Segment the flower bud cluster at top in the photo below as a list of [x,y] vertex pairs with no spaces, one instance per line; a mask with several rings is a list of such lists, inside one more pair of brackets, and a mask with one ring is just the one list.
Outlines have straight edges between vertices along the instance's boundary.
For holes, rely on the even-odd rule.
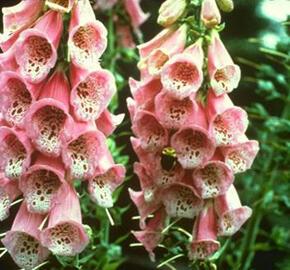
[[[233,61],[220,38],[219,32],[223,27],[219,8],[229,12],[232,1],[218,1],[218,6],[215,0],[166,0],[160,7],[158,21],[165,28],[149,41],[138,46],[140,58],[138,65],[141,76],[140,82],[131,78],[129,82],[133,98],[128,98],[127,103],[132,123],[132,129],[135,136],[131,138],[132,145],[139,159],[134,165],[134,170],[140,181],[141,191],[129,190],[131,198],[138,208],[141,231],[134,232],[135,237],[142,243],[154,260],[153,250],[163,239],[164,235],[161,231],[166,227],[169,217],[193,219],[193,231],[188,253],[190,259],[208,259],[220,248],[217,236],[230,236],[237,232],[251,214],[251,208],[242,206],[234,186],[234,175],[250,169],[259,148],[258,141],[248,140],[245,134],[248,124],[247,113],[241,108],[234,105],[228,95],[238,86],[240,79],[240,68]],[[154,217],[149,219],[149,214]]]
[[[108,208],[113,206],[112,192],[122,183],[125,172],[123,165],[115,164],[105,140],[123,120],[123,115],[112,115],[107,107],[116,90],[114,77],[109,71],[102,68],[99,61],[107,45],[107,31],[103,24],[96,18],[89,0],[70,0],[66,1],[46,0],[23,0],[18,5],[2,9],[4,32],[0,36],[0,46],[3,52],[0,56],[0,90],[1,94],[0,115],[0,221],[8,217],[11,203],[21,195],[24,199],[11,227],[1,241],[19,268],[32,269],[46,259],[50,251],[55,255],[73,256],[81,252],[88,244],[89,238],[83,225],[79,199],[73,184],[74,180],[86,181],[91,199],[101,207]],[[68,30],[64,26],[64,18],[69,18]],[[61,61],[68,56],[69,62]],[[69,70],[68,78],[64,70]]]

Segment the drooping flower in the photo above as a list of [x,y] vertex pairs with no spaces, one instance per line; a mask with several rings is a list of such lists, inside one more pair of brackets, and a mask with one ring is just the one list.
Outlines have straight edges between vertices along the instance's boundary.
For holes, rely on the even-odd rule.
[[119,43],[120,47],[134,49],[136,46],[135,42],[134,42],[130,27],[130,26],[120,23],[117,19],[116,24],[116,34],[118,38],[118,45]]
[[33,28],[23,31],[19,37],[16,44],[15,57],[16,61],[19,66],[19,72],[23,78],[32,83],[38,83],[45,79],[48,74],[55,64],[57,59],[57,51],[63,28],[63,24],[62,15],[56,11],[51,10],[45,13],[37,22]]
[[191,243],[189,253],[189,257],[191,260],[202,259],[202,260],[207,259],[216,251],[217,251],[220,246],[219,242],[217,240],[217,230],[216,217],[214,211],[213,203],[209,200],[200,213],[194,225],[193,232],[193,239]]
[[0,169],[4,172],[6,177],[10,179],[17,179],[20,175],[24,173],[29,166],[31,161],[31,156],[33,149],[29,139],[24,131],[16,130],[15,129],[3,126],[0,129],[0,139],[1,143],[0,150]]
[[28,212],[25,200],[21,205],[15,218],[11,229],[7,232],[5,237],[1,240],[3,244],[7,249],[13,259],[17,265],[21,268],[28,269],[32,269],[36,267],[48,257],[49,253],[48,249],[42,246],[40,242],[40,232],[39,228],[45,216],[39,214]]
[[44,214],[50,211],[53,206],[56,202],[55,200],[57,196],[59,190],[61,186],[65,181],[65,170],[63,165],[60,159],[56,159],[47,157],[43,155],[39,154],[34,164],[21,176],[20,181],[20,188],[22,191],[26,200],[28,211],[35,213]]
[[237,192],[234,186],[232,185],[225,194],[218,197],[214,199],[215,210],[218,216],[218,234],[221,236],[230,236],[236,233],[252,214],[252,210],[246,206],[242,206]]
[[39,16],[43,6],[43,0],[23,0],[16,5],[10,7],[6,7],[2,8],[3,18],[3,34],[0,34],[0,44],[1,50],[5,52],[12,46],[19,36],[22,31],[32,25],[32,24]]
[[44,154],[47,155],[56,157],[60,155],[61,151],[61,145],[70,138],[71,134],[72,126],[73,121],[69,113],[69,83],[64,73],[60,70],[56,70],[56,72],[52,75],[44,86],[37,102],[32,105],[26,115],[26,131],[37,149]]
[[216,0],[205,0],[202,2],[201,9],[201,20],[205,26],[210,28],[220,24],[221,20],[221,15],[216,3]]
[[76,192],[71,184],[67,184],[62,186],[62,188],[57,199],[57,202],[50,212],[49,219],[48,227],[41,232],[41,241],[42,245],[48,248],[53,254],[61,256],[74,256],[84,250],[88,243],[89,239],[82,224],[81,211],[78,197]]
[[167,27],[171,25],[177,21],[184,12],[186,8],[186,0],[165,0],[167,1],[163,2],[159,10],[159,14],[157,22],[161,25],[165,27]]
[[69,29],[69,33],[68,46],[70,54],[71,59],[74,64],[75,65],[85,69],[94,70],[99,67],[99,58],[105,50],[107,45],[107,31],[103,24],[100,21],[96,20],[94,12],[89,1],[90,0],[79,0],[73,9]]
[[97,8],[99,8],[103,10],[107,10],[112,8],[118,1],[119,0],[96,0],[97,4],[96,2]]
[[99,69],[94,71],[90,71],[82,69],[77,68],[73,66],[71,68],[71,79],[73,88],[72,89],[70,99],[71,104],[73,107],[76,118],[80,121],[85,121],[96,120],[101,114],[105,110],[116,91],[116,87],[115,80],[112,74],[107,70],[103,69]]
[[233,91],[238,86],[241,76],[241,72],[239,66],[235,65],[232,59],[224,45],[221,40],[217,32],[213,32],[212,36],[211,43],[208,48],[208,69],[210,78],[211,86],[216,96],[219,96],[225,93],[229,93]]

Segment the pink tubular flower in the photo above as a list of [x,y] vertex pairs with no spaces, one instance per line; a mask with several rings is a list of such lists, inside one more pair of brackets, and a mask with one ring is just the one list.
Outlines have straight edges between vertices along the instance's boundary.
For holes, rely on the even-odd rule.
[[72,185],[66,184],[68,185],[63,185],[56,203],[54,207],[50,213],[48,227],[41,232],[41,243],[50,250],[54,254],[60,256],[74,256],[79,253],[82,252],[87,245],[89,241],[89,239],[86,233],[82,224],[81,211],[78,196]]
[[158,23],[163,26],[165,27],[169,26],[177,21],[182,14],[183,14],[186,9],[186,0],[165,0],[167,1],[163,2],[159,10]]
[[232,146],[222,147],[220,148],[225,160],[225,163],[232,169],[234,173],[239,173],[243,172],[247,170],[251,167],[254,160],[259,150],[259,145],[257,141],[253,140],[247,140],[246,135],[245,138],[244,142]]
[[16,6],[2,8],[3,18],[3,27],[4,33],[0,35],[0,46],[2,51],[6,51],[12,46],[19,36],[19,35],[23,30],[31,25],[39,16],[42,9],[43,4],[43,0],[24,0],[15,5]]
[[2,240],[3,245],[5,246],[13,259],[17,265],[21,268],[28,269],[32,269],[36,267],[48,257],[49,253],[48,249],[42,246],[40,242],[40,232],[38,228],[41,224],[44,218],[45,217],[39,214],[31,213],[27,210],[26,203],[27,202],[23,202],[20,207],[16,216],[13,223],[11,230],[7,232],[5,237]]
[[176,151],[178,160],[184,169],[193,169],[199,166],[201,166],[213,156],[215,149],[214,143],[211,137],[207,131],[207,124],[204,112],[199,105],[197,107],[197,112],[192,120],[194,124],[189,126],[185,126],[179,129],[171,138],[171,145]]
[[111,99],[116,91],[116,87],[115,80],[112,74],[108,71],[103,69],[99,69],[94,71],[89,71],[71,66],[71,78],[73,87],[71,93],[70,100],[73,107],[76,118],[80,121],[85,121],[96,120],[101,114],[108,105]]
[[39,85],[32,85],[28,83],[24,80],[15,72],[8,71],[2,73],[0,77],[0,92],[1,96],[0,105],[1,109],[4,118],[11,126],[15,126],[20,128],[24,128],[24,118],[31,105],[35,100],[38,95]]
[[202,70],[203,60],[204,56],[202,48],[202,40],[200,39],[186,49],[182,54],[178,54],[172,57],[164,66],[161,73],[161,81],[163,85],[165,91],[169,94],[178,99],[182,99],[189,96],[197,91],[200,87],[202,83],[203,79],[203,75]]
[[55,199],[60,187],[65,181],[65,172],[64,167],[60,159],[49,158],[40,154],[39,154],[34,164],[21,176],[20,181],[20,188],[22,191],[26,200],[28,211],[35,213],[44,214],[50,211],[55,203]]
[[14,44],[5,52],[1,54],[0,55],[0,72],[11,71],[17,71],[18,67],[18,65],[15,59],[16,44]]
[[221,236],[230,236],[236,233],[252,214],[252,210],[246,206],[242,206],[237,192],[233,184],[228,190],[226,194],[221,196],[217,197],[214,202],[216,212],[219,218],[218,221],[218,234]]
[[164,127],[170,129],[178,129],[186,125],[193,124],[192,119],[194,119],[194,115],[197,111],[196,106],[196,102],[190,98],[186,98],[181,100],[173,98],[166,92],[161,92],[156,96],[155,101],[155,109],[157,118]]
[[11,128],[6,127],[2,126],[0,129],[0,139],[1,143],[0,150],[0,169],[5,172],[5,176],[10,179],[14,179],[19,178],[20,175],[25,172],[28,167],[29,167],[33,150],[28,137],[25,132],[21,131],[17,131]]
[[216,197],[225,193],[231,184],[233,183],[234,177],[232,170],[224,162],[217,160],[211,160],[202,167],[197,168],[193,173],[193,182],[196,192],[201,198],[206,199]]
[[217,32],[213,32],[211,43],[208,48],[208,68],[211,82],[211,86],[216,96],[219,96],[225,93],[229,93],[233,91],[238,86],[241,76],[241,72],[239,66],[235,65],[232,59],[227,50],[223,44]]
[[213,205],[210,200],[204,207],[200,213],[194,225],[193,232],[193,240],[190,246],[189,257],[191,260],[202,259],[202,260],[207,259],[216,251],[217,251],[220,246],[219,242],[216,241],[217,237],[217,229],[216,218]]
[[81,179],[83,180],[93,176],[95,173],[101,156],[104,155],[106,146],[105,137],[101,132],[97,130],[95,124],[92,122],[81,122],[74,124],[74,131],[72,135],[72,139],[66,142],[63,147],[62,152],[62,157],[66,167],[69,170],[71,179]]
[[108,109],[105,109],[100,116],[96,121],[96,125],[99,130],[106,136],[108,136],[113,133],[117,126],[121,124],[122,123],[125,116],[125,114],[121,114],[117,115],[111,114]]
[[248,126],[248,120],[247,113],[242,109],[240,107],[234,106],[228,95],[225,94],[221,96],[215,96],[213,92],[210,90],[207,99],[207,103],[206,110],[209,123],[209,129],[211,133],[215,140],[216,145],[219,146],[231,145],[240,142]]
[[7,218],[9,215],[10,204],[21,194],[21,192],[18,187],[18,181],[16,180],[11,180],[7,178],[6,178],[4,174],[0,174],[0,222]]
[[142,148],[148,151],[158,151],[163,149],[168,143],[168,134],[167,130],[163,128],[161,124],[157,121],[156,117],[152,113],[144,111],[140,111],[136,113],[136,115],[132,127],[133,132],[140,138]]
[[105,50],[107,45],[107,31],[103,24],[95,18],[94,12],[89,1],[90,0],[79,0],[76,4],[72,12],[72,17],[70,22],[69,31],[69,35],[68,46],[71,58],[73,63],[78,66],[84,68],[91,70],[98,68],[99,64],[99,58]]
[[16,42],[17,48],[15,52],[15,58],[19,66],[19,72],[23,78],[32,83],[39,83],[47,76],[51,69],[55,65],[57,58],[57,50],[61,36],[63,27],[62,14],[52,10],[47,12],[41,17],[33,28],[23,31]]
[[128,48],[134,49],[136,46],[135,42],[134,42],[130,27],[131,26],[121,24],[118,20],[116,23],[116,33],[118,37],[118,44],[121,46],[119,47]]
[[123,0],[126,12],[129,14],[131,21],[131,23],[134,29],[137,34],[139,33],[139,27],[148,19],[149,15],[148,13],[144,13],[141,8],[140,5],[140,0]]
[[113,6],[119,1],[117,0],[96,0],[97,4],[97,8],[100,8],[102,10],[107,10],[113,8]]
[[193,219],[199,212],[203,206],[203,201],[195,195],[193,188],[191,186],[181,183],[173,184],[162,192],[162,201],[165,207],[168,216],[173,217]]
[[113,206],[113,202],[112,195],[115,189],[122,183],[125,176],[125,170],[124,166],[119,164],[115,164],[111,155],[108,148],[106,152],[102,157],[99,162],[99,166],[97,171],[93,177],[89,178],[88,187],[90,194],[91,199],[95,202],[100,206],[105,208],[109,208]]
[[49,8],[57,11],[69,13],[72,8],[74,4],[75,0],[45,0],[45,5],[49,7]]
[[210,28],[220,24],[221,20],[221,15],[216,3],[216,0],[205,0],[202,2],[201,9],[201,20],[206,27]]
[[69,83],[65,75],[61,70],[57,70],[50,78],[44,86],[42,90],[38,101],[32,105],[26,115],[25,122],[26,120],[26,131],[36,147],[39,151],[46,155],[53,156],[55,157],[60,155],[62,143],[68,139],[71,135],[72,119],[69,113]]
[[139,242],[141,242],[144,247],[149,254],[151,261],[155,261],[155,255],[153,251],[163,239],[162,229],[166,226],[166,213],[163,208],[161,208],[155,212],[153,218],[149,220],[148,224],[146,226],[143,231],[133,231],[133,234]]

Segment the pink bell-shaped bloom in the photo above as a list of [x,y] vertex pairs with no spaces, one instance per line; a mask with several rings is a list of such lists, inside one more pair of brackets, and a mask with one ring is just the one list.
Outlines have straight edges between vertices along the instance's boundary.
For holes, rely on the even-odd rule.
[[132,26],[137,34],[139,33],[139,27],[148,19],[149,15],[148,13],[144,13],[141,8],[140,4],[140,0],[123,0],[123,3],[126,11],[130,17]]
[[124,166],[119,164],[115,164],[111,155],[108,149],[105,154],[100,160],[99,163],[99,169],[95,175],[89,179],[88,183],[88,187],[91,199],[95,202],[100,206],[106,208],[113,207],[113,200],[112,195],[114,191],[117,187],[121,185],[125,176],[125,170]]
[[167,0],[161,4],[159,11],[158,21],[158,25],[159,24],[165,27],[169,26],[176,22],[183,14],[186,9],[186,4],[187,6],[186,0]]
[[146,226],[143,231],[134,231],[132,232],[133,234],[136,238],[144,247],[149,254],[151,261],[155,261],[155,255],[153,251],[158,245],[162,241],[163,237],[162,231],[166,225],[166,213],[163,208],[161,208],[155,212],[153,218],[149,220],[148,224]]
[[41,243],[46,247],[54,254],[60,256],[74,256],[77,254],[82,252],[87,245],[89,241],[89,239],[82,224],[81,210],[79,200],[76,192],[73,187],[69,184],[65,185],[62,185],[57,202],[50,212],[48,227],[41,232]]
[[194,225],[193,232],[193,240],[190,246],[189,255],[190,260],[202,259],[201,260],[207,259],[212,256],[214,252],[218,250],[220,246],[219,242],[217,240],[217,227],[216,218],[212,201],[209,201],[202,210],[197,218]]
[[179,129],[171,138],[171,145],[176,151],[178,160],[183,168],[188,169],[192,169],[201,166],[213,156],[215,149],[214,143],[210,135],[207,130],[207,124],[205,115],[200,105],[198,104],[196,113],[192,121],[194,124],[190,126],[185,126]]
[[93,70],[97,69],[99,65],[99,58],[103,53],[107,46],[107,31],[103,24],[95,18],[94,12],[89,1],[90,0],[79,0],[73,9],[69,29],[69,33],[68,46],[72,62],[77,66],[81,67],[86,69]]
[[228,95],[216,96],[210,89],[207,99],[207,104],[206,108],[209,125],[209,129],[211,133],[215,140],[216,145],[219,146],[231,145],[240,142],[248,126],[248,120],[247,113],[242,109],[240,107],[234,106]]
[[45,5],[49,7],[51,9],[58,11],[67,13],[70,12],[74,4],[75,0],[45,0]]
[[137,208],[138,212],[140,216],[140,224],[139,224],[141,229],[145,229],[146,227],[146,220],[150,214],[154,213],[155,211],[161,207],[162,203],[159,197],[157,199],[150,202],[146,202],[143,191],[133,191],[133,190],[129,188],[129,194],[132,201],[133,201]]
[[193,182],[195,190],[199,197],[205,199],[216,197],[221,195],[225,193],[232,183],[233,183],[234,177],[233,173],[230,167],[223,162],[222,161],[213,159],[205,164],[205,165],[194,170],[193,175]]
[[9,215],[10,204],[21,194],[21,192],[18,187],[18,182],[17,180],[13,180],[6,178],[4,174],[0,174],[0,222],[7,218]]
[[201,20],[206,27],[210,28],[215,26],[221,23],[221,15],[216,3],[216,0],[205,0],[202,2],[201,9]]
[[96,0],[97,8],[100,8],[102,10],[107,10],[113,8],[113,6],[119,1],[117,0]]
[[31,155],[33,151],[30,141],[25,132],[2,126],[0,129],[0,139],[1,143],[0,150],[0,169],[4,172],[6,177],[10,179],[14,179],[19,178],[20,175],[26,171],[30,164],[31,160]]
[[232,169],[234,173],[240,173],[250,169],[255,158],[259,150],[259,144],[257,141],[253,140],[247,140],[246,135],[245,137],[245,141],[241,143],[232,146],[222,147],[220,148],[225,160],[225,163]]
[[202,40],[200,39],[193,44],[185,49],[183,53],[173,56],[164,66],[161,73],[161,81],[163,85],[165,91],[173,97],[178,99],[182,99],[189,96],[194,93],[197,92],[201,85],[203,80],[203,75],[202,71],[203,61],[204,55],[202,47]]
[[225,93],[229,93],[233,91],[238,86],[241,76],[241,72],[239,66],[234,64],[232,59],[224,45],[221,40],[217,32],[213,32],[212,37],[211,43],[208,48],[208,69],[210,78],[211,86],[216,96],[219,96]]
[[[147,59],[147,65],[149,75],[155,77],[159,77],[163,67],[168,60],[174,55],[183,51],[186,43],[187,33],[187,27],[184,23],[180,28],[175,31],[157,48],[153,50],[150,54]],[[141,69],[141,78],[146,80],[146,76],[142,76],[143,72],[142,71],[142,65],[137,66]]]
[[65,181],[65,170],[63,165],[60,159],[50,158],[43,155],[39,154],[34,164],[21,176],[20,181],[20,188],[22,191],[26,200],[28,211],[35,213],[44,214],[50,211],[56,202],[56,197],[59,190],[61,186]]
[[39,83],[46,77],[55,64],[57,59],[57,51],[63,28],[62,14],[52,10],[45,13],[37,22],[33,28],[23,31],[16,42],[17,48],[15,52],[15,58],[19,66],[19,72],[23,78],[32,83]]
[[177,183],[173,184],[162,192],[162,201],[165,207],[168,216],[173,217],[193,219],[194,217],[198,215],[199,211],[203,208],[203,201],[195,195],[193,187],[188,185],[184,183]]
[[20,128],[24,128],[24,118],[31,105],[35,100],[38,95],[40,85],[32,85],[28,83],[24,80],[15,72],[8,71],[2,73],[0,77],[0,92],[1,96],[0,105],[2,113],[4,118],[11,126],[15,126]]
[[105,109],[100,116],[96,121],[96,125],[99,130],[106,136],[108,136],[113,133],[117,126],[121,124],[123,122],[125,115],[126,114],[121,114],[115,115],[110,113],[108,109]]
[[123,48],[127,48],[134,49],[136,46],[135,42],[134,42],[130,27],[131,26],[125,25],[124,25],[118,21],[116,21],[116,33],[118,38],[118,42],[119,46]]
[[64,73],[60,70],[57,70],[50,78],[44,86],[42,90],[38,101],[32,105],[26,115],[25,122],[26,120],[26,131],[37,149],[44,154],[47,155],[56,157],[60,155],[62,143],[69,139],[71,135],[72,124],[73,122],[71,117],[69,114],[69,90],[70,88],[69,83]]
[[2,240],[3,245],[5,246],[16,264],[21,268],[28,269],[33,269],[41,263],[48,257],[49,253],[48,249],[42,246],[40,242],[40,232],[39,227],[44,220],[44,216],[39,214],[28,212],[25,200],[21,205],[15,218],[11,229]]
[[0,54],[0,72],[11,71],[17,71],[18,67],[19,67],[15,59],[15,52],[17,48],[15,43],[5,52]]
[[140,106],[143,107],[147,105],[145,104],[151,103],[154,98],[162,89],[162,85],[160,80],[158,79],[154,79],[147,81],[144,82],[143,80],[139,81],[137,81],[133,78],[129,78],[129,84],[131,92],[132,95],[138,107]]
[[155,101],[155,109],[157,118],[164,127],[170,129],[178,129],[186,125],[193,124],[191,119],[194,119],[194,115],[196,112],[196,105],[195,101],[190,98],[186,98],[181,100],[173,98],[166,92],[161,92],[156,96]]
[[132,129],[135,135],[139,137],[141,144],[142,148],[148,151],[158,151],[163,149],[168,143],[168,133],[166,129],[161,125],[153,114],[149,112],[144,111],[140,111],[136,113],[135,118],[133,122]]
[[127,106],[129,113],[129,115],[132,122],[136,114],[137,109],[136,102],[135,100],[130,97],[129,96],[126,100]]
[[111,99],[116,91],[116,87],[115,80],[113,76],[108,70],[100,69],[93,71],[89,71],[82,69],[77,68],[72,65],[71,68],[71,78],[73,87],[71,93],[70,100],[73,107],[76,118],[80,121],[85,121],[96,120],[101,114],[108,105]]
[[252,210],[246,206],[242,206],[237,192],[233,185],[228,189],[227,193],[216,198],[214,202],[216,212],[218,216],[218,234],[221,236],[230,236],[236,233],[247,220],[248,220],[252,213]]
[[93,176],[96,172],[97,167],[99,163],[99,160],[103,154],[104,156],[106,145],[106,141],[105,137],[96,127],[94,122],[80,122],[74,124],[74,131],[72,135],[72,139],[66,142],[63,146],[62,155],[63,161],[66,167],[69,170],[71,179],[81,179],[83,180]]
[[23,0],[16,5],[11,7],[6,7],[2,8],[3,18],[3,34],[0,34],[0,46],[2,51],[6,51],[12,46],[19,36],[19,35],[24,29],[29,27],[39,16],[43,6],[43,0]]

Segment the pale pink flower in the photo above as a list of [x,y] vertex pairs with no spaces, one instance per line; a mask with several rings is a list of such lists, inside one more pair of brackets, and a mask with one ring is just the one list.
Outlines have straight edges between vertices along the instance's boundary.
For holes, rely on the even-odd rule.
[[106,144],[105,137],[96,127],[94,122],[74,122],[74,129],[72,133],[72,139],[64,143],[62,151],[62,157],[66,167],[70,173],[70,177],[73,179],[80,179],[84,180],[88,178],[93,176],[96,172],[97,167],[99,163],[99,160],[106,150]]
[[148,224],[146,226],[143,231],[134,231],[132,232],[133,234],[139,242],[141,242],[144,247],[149,254],[151,261],[155,261],[155,255],[153,251],[158,245],[162,240],[163,238],[162,230],[164,229],[167,223],[167,218],[166,213],[163,208],[161,208],[155,212],[153,218],[149,220]]
[[231,146],[229,146],[221,147],[220,149],[224,157],[225,163],[232,169],[234,173],[240,173],[250,169],[255,158],[259,150],[259,144],[257,141],[253,140],[248,140],[246,136],[244,136],[244,142]]
[[41,243],[46,247],[54,254],[60,256],[74,256],[77,254],[82,252],[87,245],[89,241],[89,239],[82,224],[81,210],[79,200],[76,192],[71,184],[63,185],[58,197],[57,202],[52,210],[50,211],[48,227],[41,232]]
[[215,96],[212,90],[208,91],[206,110],[209,124],[209,130],[214,138],[217,146],[221,146],[237,144],[241,141],[244,134],[248,126],[248,117],[246,112],[241,108],[234,105],[228,95],[225,94],[221,96]]
[[189,96],[198,91],[202,83],[203,79],[203,75],[202,71],[203,61],[204,55],[202,47],[202,40],[200,39],[186,49],[185,49],[183,53],[173,56],[164,66],[161,73],[161,81],[163,85],[165,91],[169,94],[178,99],[182,99]]
[[167,27],[174,23],[179,19],[186,9],[186,0],[167,0],[161,4],[159,11],[159,14],[157,22],[161,25],[165,27]]
[[70,54],[71,59],[74,64],[85,69],[94,70],[99,67],[99,58],[105,50],[107,45],[107,31],[103,24],[95,18],[94,12],[89,1],[90,0],[79,0],[73,9],[69,29],[69,35],[68,46]]
[[30,164],[31,160],[31,155],[33,151],[30,141],[27,135],[24,131],[16,130],[3,126],[0,129],[0,139],[1,143],[0,150],[0,169],[4,172],[6,177],[10,179],[14,179],[19,178],[20,175],[26,171]]
[[74,4],[75,0],[45,0],[45,5],[49,7],[49,8],[60,12],[64,12],[66,13],[70,12]]
[[45,13],[37,22],[33,28],[23,31],[19,37],[16,44],[17,47],[15,51],[15,58],[19,66],[19,72],[23,78],[32,83],[38,83],[44,79],[55,65],[57,58],[57,51],[63,28],[62,14],[52,10]]
[[201,9],[201,20],[206,27],[210,28],[215,26],[221,23],[221,15],[216,3],[216,0],[205,0],[202,2]]
[[0,72],[11,71],[17,71],[18,67],[19,67],[15,59],[15,52],[17,48],[16,45],[17,44],[13,44],[8,50],[1,54],[0,55]]
[[218,250],[220,246],[219,242],[217,240],[217,227],[216,218],[212,201],[208,201],[202,210],[199,214],[195,222],[193,230],[193,240],[190,246],[189,255],[190,260],[202,259],[201,260],[207,259],[212,256],[214,252]]
[[0,222],[7,218],[9,215],[10,204],[22,193],[19,189],[17,180],[13,180],[6,178],[4,174],[0,174]]
[[36,159],[35,163],[21,176],[19,184],[20,188],[23,193],[26,200],[28,211],[35,213],[44,214],[50,211],[56,202],[55,200],[58,192],[61,186],[65,181],[65,170],[60,158],[56,159],[47,157],[43,155],[39,154]]
[[163,190],[162,195],[162,201],[165,207],[167,213],[169,217],[185,218],[192,219],[197,216],[199,212],[203,206],[203,201],[195,195],[193,187],[187,184],[180,182],[181,183],[176,183]]
[[233,91],[238,86],[241,76],[241,72],[239,66],[234,64],[232,59],[224,45],[221,40],[217,32],[213,32],[211,42],[208,48],[208,69],[211,82],[211,86],[215,94],[215,95],[219,96],[225,93],[229,93]]
[[39,214],[28,212],[25,200],[21,205],[15,218],[11,229],[7,232],[5,237],[2,240],[3,245],[5,246],[16,264],[21,268],[28,269],[33,269],[41,263],[48,257],[49,253],[48,249],[42,246],[40,242],[40,232],[39,227],[44,220],[44,216]]
[[228,190],[226,194],[215,198],[214,203],[216,212],[218,216],[218,234],[221,236],[230,236],[236,233],[246,221],[251,217],[252,211],[248,206],[242,206],[237,192],[233,184]]
[[2,8],[3,18],[3,34],[0,34],[0,44],[1,50],[5,52],[12,46],[19,36],[22,31],[30,26],[39,16],[43,6],[43,0],[23,0],[16,5],[10,7],[6,7]]
[[79,121],[85,121],[96,120],[101,114],[105,110],[116,91],[116,86],[114,76],[107,70],[101,68],[94,71],[90,71],[83,69],[79,69],[72,65],[71,68],[71,73],[72,89],[70,99],[71,104],[73,107],[74,113],[76,117]]
[[49,79],[43,88],[40,94],[39,100],[32,105],[26,115],[25,122],[26,120],[26,131],[37,149],[44,154],[47,155],[56,157],[60,155],[62,143],[69,139],[71,135],[72,125],[73,121],[69,113],[69,100],[70,88],[69,83],[64,73],[59,68]]
[[129,48],[134,49],[136,46],[135,42],[134,42],[130,27],[128,25],[124,25],[122,24],[118,21],[116,21],[116,34],[118,38],[117,40],[119,45],[124,48]]
[[2,113],[4,118],[11,126],[15,126],[20,128],[24,128],[24,119],[26,114],[30,107],[35,101],[39,93],[39,85],[32,85],[27,82],[20,76],[15,72],[7,71],[1,73],[0,80],[0,90],[1,96],[0,105]]
[[100,8],[102,10],[107,10],[113,8],[113,6],[119,1],[117,0],[96,0],[97,9],[98,8]]

